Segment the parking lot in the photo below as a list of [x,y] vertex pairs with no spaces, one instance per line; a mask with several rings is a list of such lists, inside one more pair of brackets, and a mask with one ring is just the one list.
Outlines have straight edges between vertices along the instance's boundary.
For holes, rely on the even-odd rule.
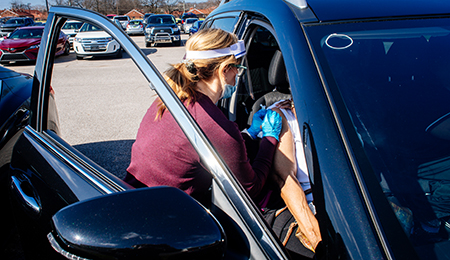
[[[134,64],[131,58],[124,52],[122,58],[100,58],[77,60],[73,51],[69,55],[56,57],[55,62],[52,83],[58,108],[60,124],[60,136],[67,142],[108,170],[120,177],[122,177],[129,161],[131,146],[135,138],[141,120],[146,111],[155,98],[155,94],[150,88],[146,80]],[[159,45],[149,48],[145,47],[144,36],[135,36],[131,37],[158,69],[162,73],[172,64],[180,62],[184,54],[184,44],[189,35],[182,35],[183,44],[179,47],[168,45]],[[34,64],[11,64],[5,66],[18,72],[34,74]]]

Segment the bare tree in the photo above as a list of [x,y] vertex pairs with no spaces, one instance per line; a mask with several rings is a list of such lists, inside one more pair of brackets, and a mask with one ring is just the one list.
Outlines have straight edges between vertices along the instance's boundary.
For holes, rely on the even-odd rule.
[[10,2],[11,6],[11,9],[18,10],[31,10],[31,4],[27,3],[29,4],[23,4],[21,0],[14,0]]
[[148,13],[155,13],[159,12],[162,7],[163,5],[164,7],[164,0],[144,0],[143,3],[144,11]]
[[[175,10],[176,10],[178,5],[179,5],[180,1],[180,0],[165,0],[165,4],[162,7],[162,8],[166,13],[170,13]],[[182,1],[184,0],[181,0]]]

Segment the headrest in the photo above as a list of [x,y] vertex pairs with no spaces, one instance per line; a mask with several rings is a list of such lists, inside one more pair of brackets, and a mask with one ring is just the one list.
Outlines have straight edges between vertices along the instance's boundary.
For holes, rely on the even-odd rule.
[[290,93],[289,87],[289,83],[287,79],[286,67],[285,66],[283,57],[281,51],[277,50],[276,50],[273,56],[269,67],[268,75],[269,83],[274,86],[275,86],[278,91],[284,93]]

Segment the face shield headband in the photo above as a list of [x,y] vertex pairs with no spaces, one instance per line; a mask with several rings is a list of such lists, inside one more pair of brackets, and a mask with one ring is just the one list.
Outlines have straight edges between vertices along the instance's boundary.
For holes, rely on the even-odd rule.
[[230,55],[234,55],[236,59],[243,57],[246,53],[244,40],[239,40],[238,42],[226,48],[212,50],[198,51],[186,51],[186,53],[184,59],[186,60],[205,59],[209,59],[221,57]]

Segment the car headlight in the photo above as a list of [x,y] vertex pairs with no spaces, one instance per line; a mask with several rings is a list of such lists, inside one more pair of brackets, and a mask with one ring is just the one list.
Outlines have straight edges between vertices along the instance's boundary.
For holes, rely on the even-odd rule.
[[149,27],[150,28],[146,28],[145,30],[147,34],[151,34],[151,32],[153,28]]
[[177,26],[173,28],[174,33],[175,32],[179,31],[179,30],[178,26]]
[[109,37],[105,38],[105,39],[110,42],[111,41],[113,40],[113,37]]
[[32,45],[34,46],[30,46],[28,49],[28,50],[33,49],[39,48],[41,46],[39,45]]
[[74,41],[77,42],[81,43],[82,42],[82,38],[76,37],[75,37]]

